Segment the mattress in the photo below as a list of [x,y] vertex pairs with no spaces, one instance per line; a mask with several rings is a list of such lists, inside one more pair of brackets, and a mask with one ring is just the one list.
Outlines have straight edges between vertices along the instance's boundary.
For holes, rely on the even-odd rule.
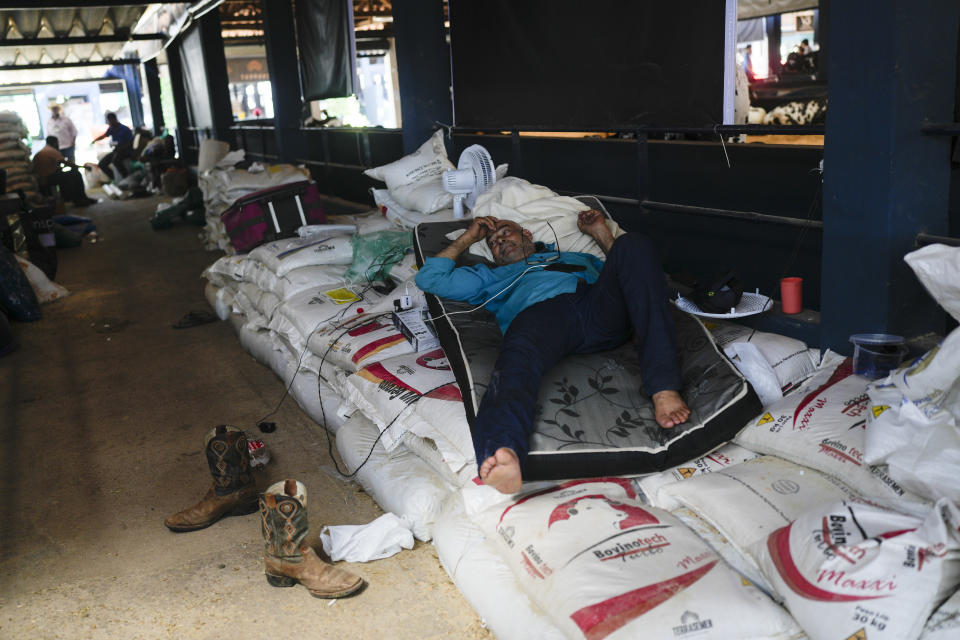
[[[730,440],[762,407],[749,383],[723,353],[698,318],[674,309],[683,388],[681,393],[693,413],[687,422],[668,430],[660,428],[654,418],[652,402],[644,392],[636,351],[631,342],[607,352],[570,355],[545,374],[540,393],[530,451],[524,467],[524,480],[536,480],[640,474],[659,471],[704,454]],[[502,338],[493,315],[483,309],[467,313],[446,315],[472,306],[427,295],[427,301],[436,331],[462,393],[467,422],[473,430],[477,408],[491,376]],[[449,243],[446,234],[470,224],[468,220],[418,224],[415,234],[415,253],[419,264]],[[461,264],[473,264],[482,259],[465,253]]]

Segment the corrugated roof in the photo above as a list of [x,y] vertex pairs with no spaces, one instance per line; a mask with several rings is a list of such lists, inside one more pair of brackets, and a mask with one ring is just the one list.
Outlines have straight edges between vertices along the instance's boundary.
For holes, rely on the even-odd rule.
[[[0,68],[0,85],[29,84],[66,80],[101,78],[112,60],[137,56],[136,38],[147,38],[163,32],[155,30],[163,24],[161,19],[147,20],[147,24],[137,25],[146,14],[155,18],[164,14],[159,3],[129,3],[122,6],[115,3],[107,3],[115,6],[90,6],[96,2],[74,2],[77,6],[67,6],[0,10]],[[83,63],[105,61],[103,65],[86,67]],[[155,47],[161,44],[161,39],[148,42]],[[40,4],[25,0],[24,5]],[[49,3],[67,5],[71,2]]]

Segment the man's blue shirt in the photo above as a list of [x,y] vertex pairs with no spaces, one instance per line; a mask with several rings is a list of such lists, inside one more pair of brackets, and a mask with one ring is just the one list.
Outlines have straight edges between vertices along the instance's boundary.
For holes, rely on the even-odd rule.
[[112,125],[108,127],[107,132],[110,136],[113,142],[117,145],[132,142],[133,138],[133,134],[130,128],[118,122],[116,125]]
[[[555,262],[584,266],[585,270],[572,273],[544,270],[543,266],[534,267],[520,277],[531,266],[524,261],[492,268],[482,264],[469,267],[455,267],[455,262],[449,258],[427,257],[415,280],[417,285],[422,290],[442,297],[478,305],[490,299],[486,308],[495,314],[501,331],[505,333],[513,318],[528,306],[561,294],[574,292],[580,279],[592,284],[596,281],[603,266],[603,261],[590,254],[575,252],[562,252],[560,259]],[[530,263],[542,262],[557,255],[554,251],[532,254],[526,261]]]

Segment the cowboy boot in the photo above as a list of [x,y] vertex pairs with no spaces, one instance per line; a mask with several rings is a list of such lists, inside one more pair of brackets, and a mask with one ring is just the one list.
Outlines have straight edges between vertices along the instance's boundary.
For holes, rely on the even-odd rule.
[[264,563],[267,582],[275,587],[291,587],[298,582],[307,588],[311,595],[320,598],[338,598],[353,594],[363,586],[363,578],[324,562],[304,540],[308,531],[308,520],[306,506],[306,489],[302,483],[290,479],[272,484],[259,499],[265,545]]
[[251,513],[257,509],[257,491],[251,472],[248,445],[244,432],[238,429],[220,424],[207,434],[204,441],[204,449],[214,482],[202,500],[195,505],[166,518],[163,523],[173,532],[185,532],[205,528],[225,516],[244,515]]

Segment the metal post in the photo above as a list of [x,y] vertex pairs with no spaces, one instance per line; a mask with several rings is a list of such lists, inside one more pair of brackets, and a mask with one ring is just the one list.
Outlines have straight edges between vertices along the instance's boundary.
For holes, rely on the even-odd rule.
[[219,140],[232,143],[232,131],[233,117],[229,89],[227,69],[219,12],[214,10],[206,13],[199,19],[199,24],[206,81],[213,127],[213,136]]
[[144,63],[143,68],[150,102],[154,131],[158,135],[164,128],[164,119],[162,110],[161,95],[161,89],[158,64],[154,58]]
[[274,106],[274,124],[277,154],[281,161],[287,162],[305,156],[306,150],[303,135],[300,130],[303,105],[299,75],[296,45],[293,7],[290,0],[261,0],[264,22],[266,54]]
[[420,2],[398,2],[393,4],[394,31],[396,38],[397,59],[401,104],[404,153],[410,153],[418,148],[437,127],[436,123],[451,124],[453,120],[451,85],[450,52],[445,39],[443,0],[424,0]]
[[180,41],[169,44],[166,50],[172,89],[177,128],[175,134],[181,158],[189,163],[195,160],[187,151],[188,142],[193,142],[187,137],[192,135],[189,130],[191,123],[187,106],[182,68],[182,59],[180,53],[181,48]]
[[830,78],[830,107],[824,151],[824,229],[821,306],[822,320],[822,346],[849,352],[848,336],[854,333],[887,332],[909,336],[944,330],[943,316],[902,259],[913,247],[918,231],[947,236],[950,171],[950,137],[925,135],[920,129],[923,122],[951,122],[953,115],[960,4],[935,0],[917,0],[907,5],[896,0],[877,0],[866,15],[854,3],[832,2],[829,11],[831,39]]

